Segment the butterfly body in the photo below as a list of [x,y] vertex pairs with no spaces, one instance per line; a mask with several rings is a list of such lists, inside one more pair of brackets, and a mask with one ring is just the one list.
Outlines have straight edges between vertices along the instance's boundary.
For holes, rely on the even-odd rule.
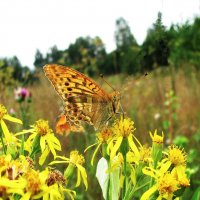
[[45,74],[53,85],[55,89],[64,101],[64,114],[68,123],[69,123],[71,127],[78,129],[81,126],[81,122],[85,122],[91,125],[94,125],[95,129],[99,129],[103,125],[119,111],[120,103],[120,92],[115,91],[110,94],[106,93],[96,82],[83,74],[71,68],[59,65],[53,64],[49,64],[44,66]]

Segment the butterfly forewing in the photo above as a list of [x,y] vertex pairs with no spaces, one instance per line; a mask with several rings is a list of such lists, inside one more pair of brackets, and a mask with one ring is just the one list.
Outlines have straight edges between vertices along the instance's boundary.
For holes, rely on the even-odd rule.
[[44,66],[44,70],[46,75],[52,83],[58,93],[64,101],[64,110],[66,117],[67,122],[73,127],[80,127],[81,122],[86,122],[92,125],[97,129],[108,119],[110,114],[108,111],[112,104],[112,100],[109,94],[108,94],[101,88],[94,81],[83,74],[71,68],[53,64]]

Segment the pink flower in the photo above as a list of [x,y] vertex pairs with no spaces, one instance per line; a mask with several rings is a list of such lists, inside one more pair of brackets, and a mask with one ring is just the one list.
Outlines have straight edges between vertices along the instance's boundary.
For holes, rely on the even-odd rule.
[[15,100],[19,101],[19,102],[23,101],[27,99],[29,101],[31,99],[32,95],[30,91],[27,90],[29,89],[19,87],[14,90]]

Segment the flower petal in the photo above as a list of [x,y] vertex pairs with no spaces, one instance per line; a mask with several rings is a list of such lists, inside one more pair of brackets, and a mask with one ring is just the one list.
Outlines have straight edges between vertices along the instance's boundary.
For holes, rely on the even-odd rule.
[[153,186],[143,194],[140,200],[149,200],[150,198],[149,197],[157,190],[157,186],[155,185]]
[[5,114],[3,118],[9,121],[16,123],[23,124],[21,120],[17,118],[11,116],[7,114],[6,115]]
[[116,142],[112,149],[111,148],[111,152],[110,156],[111,160],[113,159],[116,154],[116,153],[120,146],[122,142],[123,138],[121,135],[120,137],[118,137]]

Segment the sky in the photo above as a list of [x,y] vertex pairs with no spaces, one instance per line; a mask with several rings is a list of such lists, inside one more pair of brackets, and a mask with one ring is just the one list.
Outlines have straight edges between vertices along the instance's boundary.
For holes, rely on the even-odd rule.
[[98,36],[101,38],[105,45],[107,52],[109,52],[115,49],[115,42],[114,38],[115,26],[115,20],[122,16],[128,23],[134,36],[139,44],[142,44],[146,36],[147,31],[152,25],[156,21],[158,12],[161,11],[163,18],[163,24],[168,27],[173,23],[183,23],[187,20],[193,20],[195,16],[200,16],[200,0],[120,0],[0,0],[0,58],[7,57],[17,56],[23,66],[28,66],[33,69],[34,56],[37,48],[44,54],[48,52],[50,47],[57,45],[58,49],[67,49],[70,43],[74,43],[77,38],[81,36],[85,37],[89,36],[93,37]]

